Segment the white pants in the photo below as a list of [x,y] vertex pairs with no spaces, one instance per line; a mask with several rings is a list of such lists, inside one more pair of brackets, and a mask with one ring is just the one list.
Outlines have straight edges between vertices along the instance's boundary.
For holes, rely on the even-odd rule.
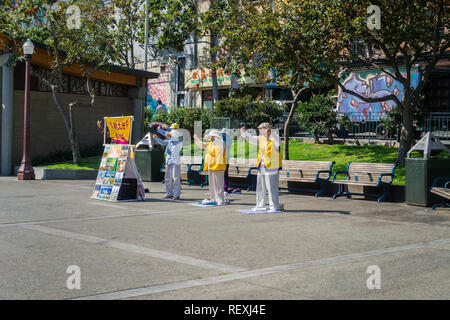
[[181,186],[180,165],[172,164],[166,166],[165,179],[165,186],[166,194],[169,196],[180,196],[181,192]]
[[210,200],[216,202],[220,204],[224,204],[224,172],[223,170],[221,171],[208,171],[208,179],[210,196]]
[[262,174],[258,171],[257,179],[256,194],[256,208],[265,208],[266,196],[266,190],[268,191],[269,199],[269,210],[279,210],[279,172],[272,174]]

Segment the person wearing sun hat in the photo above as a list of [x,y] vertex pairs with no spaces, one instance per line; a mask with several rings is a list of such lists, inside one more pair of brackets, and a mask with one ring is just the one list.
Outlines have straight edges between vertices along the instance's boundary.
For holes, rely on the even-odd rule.
[[225,128],[224,127],[221,131],[223,140],[226,148],[226,169],[224,173],[224,193],[226,201],[228,201],[229,183],[229,178],[228,174],[229,166],[229,162],[230,156],[231,146],[233,142],[233,138],[231,134],[232,130]]
[[171,132],[174,129],[180,129],[179,124],[175,123],[174,123],[169,126],[164,124],[162,126],[158,126],[157,132],[163,136],[167,136],[166,135],[167,132]]
[[208,172],[208,181],[209,185],[210,199],[203,200],[202,204],[214,204],[221,205],[225,204],[224,197],[224,173],[226,169],[226,147],[223,141],[221,133],[217,130],[210,130],[203,139],[211,141],[208,143],[203,142],[194,134],[194,141],[199,147],[206,150],[204,158],[204,165],[203,170]]
[[155,133],[153,136],[155,142],[161,145],[166,146],[165,153],[166,164],[165,179],[165,187],[166,193],[163,199],[168,199],[179,200],[181,193],[181,155],[182,143],[180,133],[175,129],[179,129],[179,125],[175,123],[170,126],[171,131],[164,134],[167,138],[167,140],[163,140],[159,138]]
[[256,197],[256,207],[252,209],[255,211],[262,210],[266,210],[265,206],[266,188],[269,196],[269,212],[279,211],[279,172],[282,168],[282,164],[280,148],[280,137],[272,131],[271,125],[267,122],[263,122],[258,127],[260,135],[259,138],[251,135],[245,131],[245,126],[241,128],[241,135],[251,144],[258,145],[257,161],[256,165],[258,170],[257,178]]

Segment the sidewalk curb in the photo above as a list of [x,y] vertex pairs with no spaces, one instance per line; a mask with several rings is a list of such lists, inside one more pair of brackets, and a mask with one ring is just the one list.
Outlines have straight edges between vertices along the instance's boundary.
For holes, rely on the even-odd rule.
[[[38,180],[94,180],[97,178],[98,170],[84,170],[50,169],[37,167],[33,167],[35,174],[35,179]],[[17,173],[19,166],[15,166],[14,170],[14,174],[17,175]]]

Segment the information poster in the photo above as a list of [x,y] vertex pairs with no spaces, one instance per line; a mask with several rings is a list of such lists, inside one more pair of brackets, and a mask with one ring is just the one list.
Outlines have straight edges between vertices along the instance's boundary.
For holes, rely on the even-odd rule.
[[[132,153],[132,147],[128,145],[112,144],[110,145],[105,145],[105,147],[92,197],[91,198],[95,199],[113,201],[120,201],[145,200],[145,193],[143,183],[137,170]],[[135,183],[128,183],[124,187],[124,179]],[[123,190],[124,188],[128,188],[128,190]],[[122,195],[126,193],[126,197]]]
[[131,116],[125,116],[123,117],[105,117],[105,122],[108,128],[109,133],[112,143],[117,144],[129,144],[130,139],[131,137],[131,133],[133,117]]

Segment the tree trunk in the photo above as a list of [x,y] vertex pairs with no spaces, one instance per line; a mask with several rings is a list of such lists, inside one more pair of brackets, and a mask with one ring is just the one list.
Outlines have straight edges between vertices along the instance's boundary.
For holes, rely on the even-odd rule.
[[[217,75],[217,70],[214,66],[212,69],[212,81],[213,93],[214,105],[219,99],[219,93]],[[215,64],[215,61],[214,62]]]
[[78,140],[75,129],[74,122],[73,108],[69,106],[70,126],[70,133],[69,135],[72,152],[73,158],[73,163],[75,164],[79,164],[81,159],[80,149]]
[[400,143],[398,152],[397,161],[400,164],[404,164],[407,153],[411,148],[414,141],[414,128],[413,124],[415,111],[414,104],[410,103],[404,103],[404,109],[402,113],[402,126],[400,136]]
[[289,133],[290,128],[290,124],[293,118],[295,110],[296,110],[297,106],[297,99],[294,99],[294,102],[292,103],[290,111],[287,119],[285,123],[284,124],[284,140],[283,159],[285,160],[289,160],[289,143],[290,131]]
[[331,143],[331,145],[334,144],[334,139],[332,133],[329,131],[328,130],[326,134],[330,145]]
[[[211,32],[211,49],[213,49],[213,50],[210,50],[210,57],[212,65],[211,72],[212,81],[213,97],[213,106],[219,99],[219,93],[217,75],[217,70],[215,66],[216,60],[216,52],[215,54],[214,48],[216,44],[217,37],[215,33]],[[214,111],[214,106],[213,109]]]
[[317,130],[313,130],[312,134],[314,139],[314,143],[316,144],[320,144],[320,141],[318,135]]

